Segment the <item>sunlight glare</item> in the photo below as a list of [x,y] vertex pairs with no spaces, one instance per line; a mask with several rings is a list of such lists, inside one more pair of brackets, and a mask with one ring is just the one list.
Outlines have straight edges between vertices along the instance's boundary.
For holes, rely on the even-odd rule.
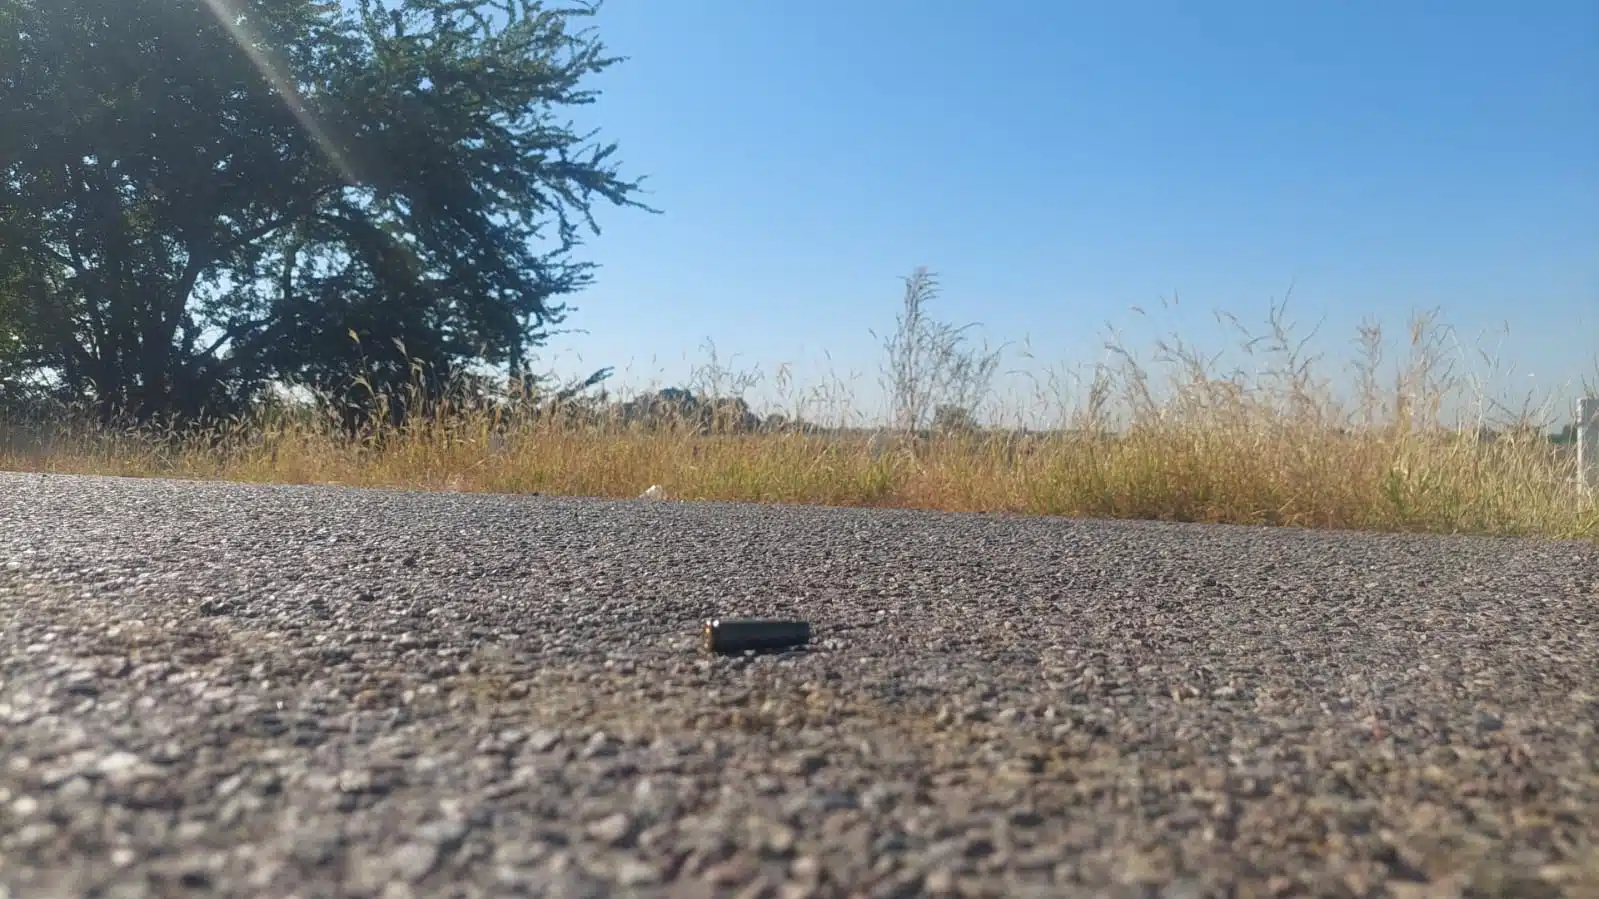
[[355,170],[326,130],[317,121],[306,107],[295,86],[285,75],[282,67],[275,64],[262,44],[238,10],[233,8],[233,0],[203,0],[205,5],[229,35],[280,96],[290,111],[345,182],[352,186],[358,183]]

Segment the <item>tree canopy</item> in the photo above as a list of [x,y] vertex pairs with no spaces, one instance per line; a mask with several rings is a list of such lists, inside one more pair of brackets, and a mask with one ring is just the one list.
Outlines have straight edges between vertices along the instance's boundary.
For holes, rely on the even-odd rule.
[[8,398],[6,387],[17,379],[22,369],[22,301],[17,277],[0,272],[0,408]]
[[588,284],[594,272],[572,253],[597,226],[591,212],[597,201],[638,208],[639,182],[618,174],[614,148],[559,117],[563,109],[594,101],[587,79],[615,63],[583,21],[593,6],[552,7],[532,0],[357,0],[0,0],[0,297],[0,343],[10,320],[21,358],[71,397],[91,400],[103,415],[181,419],[242,408],[275,378],[337,392],[358,372],[393,385],[420,363],[439,373],[477,362],[524,372],[529,354],[568,311],[562,299]]

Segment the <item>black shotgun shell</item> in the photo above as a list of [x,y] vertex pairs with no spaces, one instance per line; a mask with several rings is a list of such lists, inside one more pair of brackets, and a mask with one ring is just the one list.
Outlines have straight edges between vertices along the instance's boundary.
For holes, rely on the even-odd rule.
[[807,644],[811,638],[811,625],[806,621],[759,619],[711,619],[704,623],[702,644],[705,651],[711,653],[736,653],[748,650],[769,650],[790,648]]

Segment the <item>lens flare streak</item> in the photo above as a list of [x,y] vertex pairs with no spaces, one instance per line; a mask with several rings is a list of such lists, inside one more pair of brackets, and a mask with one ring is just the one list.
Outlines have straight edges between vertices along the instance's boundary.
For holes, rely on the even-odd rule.
[[346,184],[353,186],[359,182],[355,170],[329,133],[308,110],[296,87],[285,74],[285,68],[274,61],[262,42],[253,32],[245,17],[233,6],[232,0],[203,0],[205,5],[232,39],[282,99],[289,110]]

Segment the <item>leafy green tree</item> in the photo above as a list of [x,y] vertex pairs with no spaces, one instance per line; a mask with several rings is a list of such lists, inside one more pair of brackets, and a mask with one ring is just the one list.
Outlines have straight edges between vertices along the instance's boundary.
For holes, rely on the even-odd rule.
[[0,407],[4,406],[5,397],[15,388],[16,380],[23,367],[22,332],[22,301],[18,280],[15,276],[0,273]]
[[48,288],[48,284],[32,273],[18,266],[4,264],[3,254],[0,254],[0,417],[19,413],[30,399],[42,397],[31,361],[33,354],[31,316],[38,296]]
[[567,314],[563,298],[590,283],[593,266],[573,258],[586,233],[599,232],[590,210],[597,201],[638,208],[639,182],[619,175],[612,145],[573,129],[556,113],[595,100],[585,81],[615,63],[583,21],[595,8],[515,0],[494,4],[464,0],[360,0],[352,5],[312,0],[0,0],[0,271],[57,275],[31,315],[38,365],[76,397],[93,400],[102,415],[181,419],[239,409],[276,377],[335,392],[364,374],[374,388],[393,390],[418,367],[438,375],[483,363],[524,375],[530,353]]

